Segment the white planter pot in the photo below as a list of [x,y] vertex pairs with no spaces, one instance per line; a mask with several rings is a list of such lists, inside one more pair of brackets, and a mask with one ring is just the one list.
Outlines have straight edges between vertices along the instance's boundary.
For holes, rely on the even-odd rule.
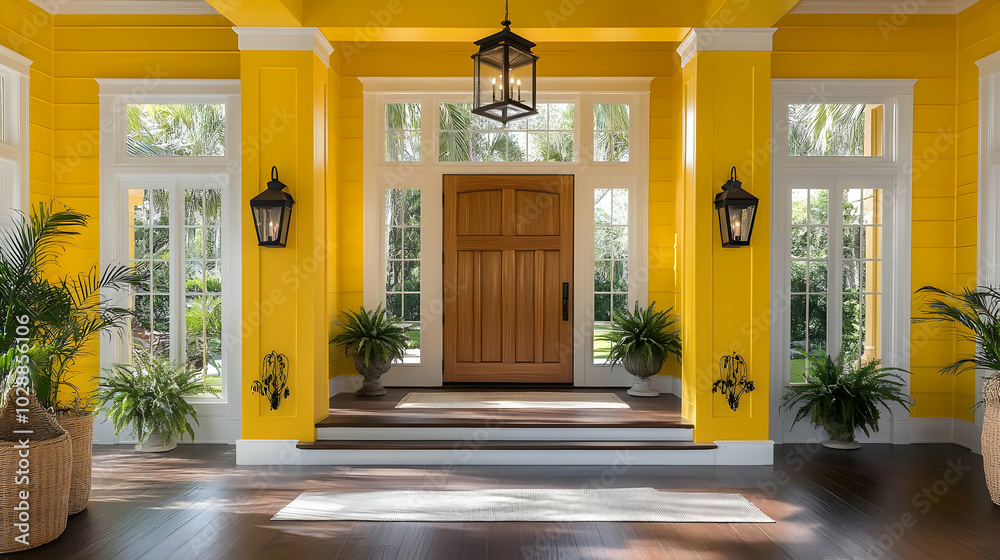
[[136,444],[134,450],[137,452],[164,452],[172,450],[177,446],[176,442],[165,442],[160,434],[157,430],[153,430],[144,445]]

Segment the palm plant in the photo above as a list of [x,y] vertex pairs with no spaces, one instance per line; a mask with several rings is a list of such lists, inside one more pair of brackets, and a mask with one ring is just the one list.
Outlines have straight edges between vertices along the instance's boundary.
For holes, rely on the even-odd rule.
[[862,365],[840,356],[836,359],[819,351],[807,357],[809,364],[805,383],[792,385],[783,397],[783,408],[787,410],[799,407],[793,420],[792,425],[808,416],[814,426],[822,426],[827,432],[830,439],[823,443],[828,447],[851,449],[859,447],[854,438],[856,430],[860,428],[868,437],[871,431],[878,431],[881,407],[889,410],[890,403],[898,403],[908,410],[911,401],[905,393],[905,385],[901,376],[894,372],[909,373],[899,368],[882,367],[878,360],[872,360]]
[[138,441],[137,450],[145,445],[155,431],[167,445],[187,434],[194,440],[194,431],[187,417],[198,423],[196,409],[187,401],[187,397],[205,394],[218,394],[218,389],[204,384],[199,371],[190,369],[184,364],[176,364],[166,359],[154,357],[137,347],[133,352],[131,364],[114,364],[99,382],[97,396],[99,407],[112,422],[115,436],[131,425],[131,435]]
[[962,357],[942,368],[941,373],[956,374],[971,370],[980,369],[992,371],[995,377],[1000,370],[1000,291],[992,287],[981,287],[977,289],[965,288],[961,291],[953,292],[929,286],[925,286],[916,291],[920,294],[928,294],[932,296],[925,300],[921,309],[923,315],[912,320],[916,323],[944,323],[960,326],[958,336],[962,339],[976,343],[974,355]]
[[131,314],[130,309],[113,306],[104,294],[106,290],[117,290],[140,284],[146,279],[128,267],[113,266],[101,271],[95,265],[85,272],[55,280],[48,280],[43,274],[63,252],[68,238],[79,234],[78,228],[87,225],[88,216],[69,210],[56,213],[41,203],[28,219],[22,219],[18,226],[4,233],[0,242],[0,285],[12,287],[0,293],[0,300],[5,310],[4,326],[0,350],[8,359],[12,356],[12,318],[20,309],[31,318],[30,338],[33,388],[39,401],[46,408],[59,409],[64,404],[59,391],[66,386],[76,392],[75,407],[79,411],[80,401],[88,399],[67,378],[72,367],[79,358],[88,354],[89,345],[96,335],[122,330]]
[[380,376],[388,370],[392,361],[402,360],[410,340],[408,333],[413,329],[409,325],[401,323],[401,319],[392,316],[380,305],[374,310],[368,311],[362,306],[358,312],[346,311],[347,323],[333,321],[342,330],[331,339],[330,343],[343,347],[346,355],[352,358],[358,371],[365,377],[365,386],[356,393],[360,396],[377,396],[387,393],[380,383]]
[[670,329],[680,318],[671,314],[672,308],[662,311],[655,311],[655,300],[646,308],[641,308],[636,301],[633,312],[626,309],[614,312],[612,328],[606,333],[595,338],[612,343],[605,362],[613,366],[622,363],[627,371],[637,377],[637,383],[628,392],[635,396],[654,396],[659,395],[648,384],[647,378],[659,372],[666,357],[673,355],[680,364],[681,358],[681,340],[678,329]]

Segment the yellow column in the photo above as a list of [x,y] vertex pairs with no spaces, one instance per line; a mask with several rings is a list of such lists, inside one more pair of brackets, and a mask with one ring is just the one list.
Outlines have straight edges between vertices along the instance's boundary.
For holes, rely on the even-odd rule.
[[[317,30],[300,28],[235,28],[240,37],[241,61],[243,227],[243,327],[242,440],[315,441],[315,423],[328,414],[328,352],[326,305],[328,248],[326,226],[327,200],[327,104],[330,45]],[[264,189],[274,165],[295,201],[286,248],[258,248],[248,201]],[[267,399],[250,392],[252,381],[259,379],[263,357],[272,351],[287,355],[289,396],[273,411]]]
[[[770,46],[772,29],[736,30],[695,29],[678,48],[684,66],[680,74],[683,118],[683,160],[678,179],[683,195],[683,223],[681,231],[682,264],[683,415],[695,424],[695,441],[703,442],[726,440],[767,440],[769,411],[770,199]],[[729,176],[733,165],[744,188],[760,199],[750,247],[723,248],[713,200]],[[720,377],[719,359],[735,351],[742,355],[757,390],[742,397],[737,411],[730,410],[723,395],[711,393],[712,383]]]

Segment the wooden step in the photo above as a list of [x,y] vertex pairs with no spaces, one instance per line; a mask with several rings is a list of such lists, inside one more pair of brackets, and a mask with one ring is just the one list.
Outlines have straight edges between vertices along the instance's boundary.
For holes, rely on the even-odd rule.
[[392,440],[370,441],[340,440],[318,440],[314,442],[299,442],[296,448],[319,450],[461,450],[465,449],[488,450],[549,450],[553,451],[576,450],[598,450],[602,451],[625,450],[643,451],[682,450],[708,450],[717,448],[715,444],[680,441],[528,441],[492,440],[469,442],[446,440]]

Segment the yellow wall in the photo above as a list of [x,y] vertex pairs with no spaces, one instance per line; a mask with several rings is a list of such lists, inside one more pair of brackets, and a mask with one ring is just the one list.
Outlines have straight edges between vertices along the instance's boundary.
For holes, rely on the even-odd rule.
[[[961,199],[955,187],[956,159],[956,123],[955,16],[909,16],[904,24],[893,26],[887,16],[788,16],[781,21],[773,41],[772,74],[773,78],[918,78],[914,91],[912,262],[911,285],[914,290],[927,284],[952,290],[956,285],[956,258],[966,253],[956,245],[956,234],[969,226],[955,220],[958,215],[969,216],[968,199]],[[911,392],[916,401],[911,414],[916,417],[958,417],[970,419],[953,400],[955,378],[939,374],[940,367],[955,359],[954,337],[926,325],[918,324],[911,327]],[[973,227],[971,242],[975,243]]]
[[[956,129],[958,134],[956,160],[956,287],[976,286],[977,205],[979,112],[979,69],[975,61],[1000,50],[1000,0],[984,0],[958,15],[957,68],[957,100]],[[970,409],[974,402],[975,382],[973,374],[968,373],[956,378],[954,386],[954,417],[973,421]],[[966,342],[957,340],[955,349],[962,354],[971,354],[974,348]]]
[[[539,71],[548,76],[652,76],[650,109],[649,258],[649,299],[664,309],[677,304],[679,287],[675,279],[675,201],[673,129],[673,75],[676,64],[673,43],[626,44],[608,43],[582,44],[541,44],[535,52],[540,56]],[[339,307],[332,308],[331,313],[358,307],[363,301],[362,199],[363,187],[363,106],[360,76],[467,76],[471,70],[470,43],[372,44],[363,49],[350,45],[335,44],[335,57],[340,56],[340,146],[337,205],[329,219],[336,221],[340,244],[339,262],[337,266]],[[336,351],[332,356],[331,376],[355,373],[353,365]],[[667,361],[662,372],[679,376],[679,368],[675,362]]]
[[0,14],[0,44],[32,60],[29,78],[29,147],[30,198],[32,206],[50,199],[52,195],[53,113],[53,35],[52,16],[26,0],[6,0]]

